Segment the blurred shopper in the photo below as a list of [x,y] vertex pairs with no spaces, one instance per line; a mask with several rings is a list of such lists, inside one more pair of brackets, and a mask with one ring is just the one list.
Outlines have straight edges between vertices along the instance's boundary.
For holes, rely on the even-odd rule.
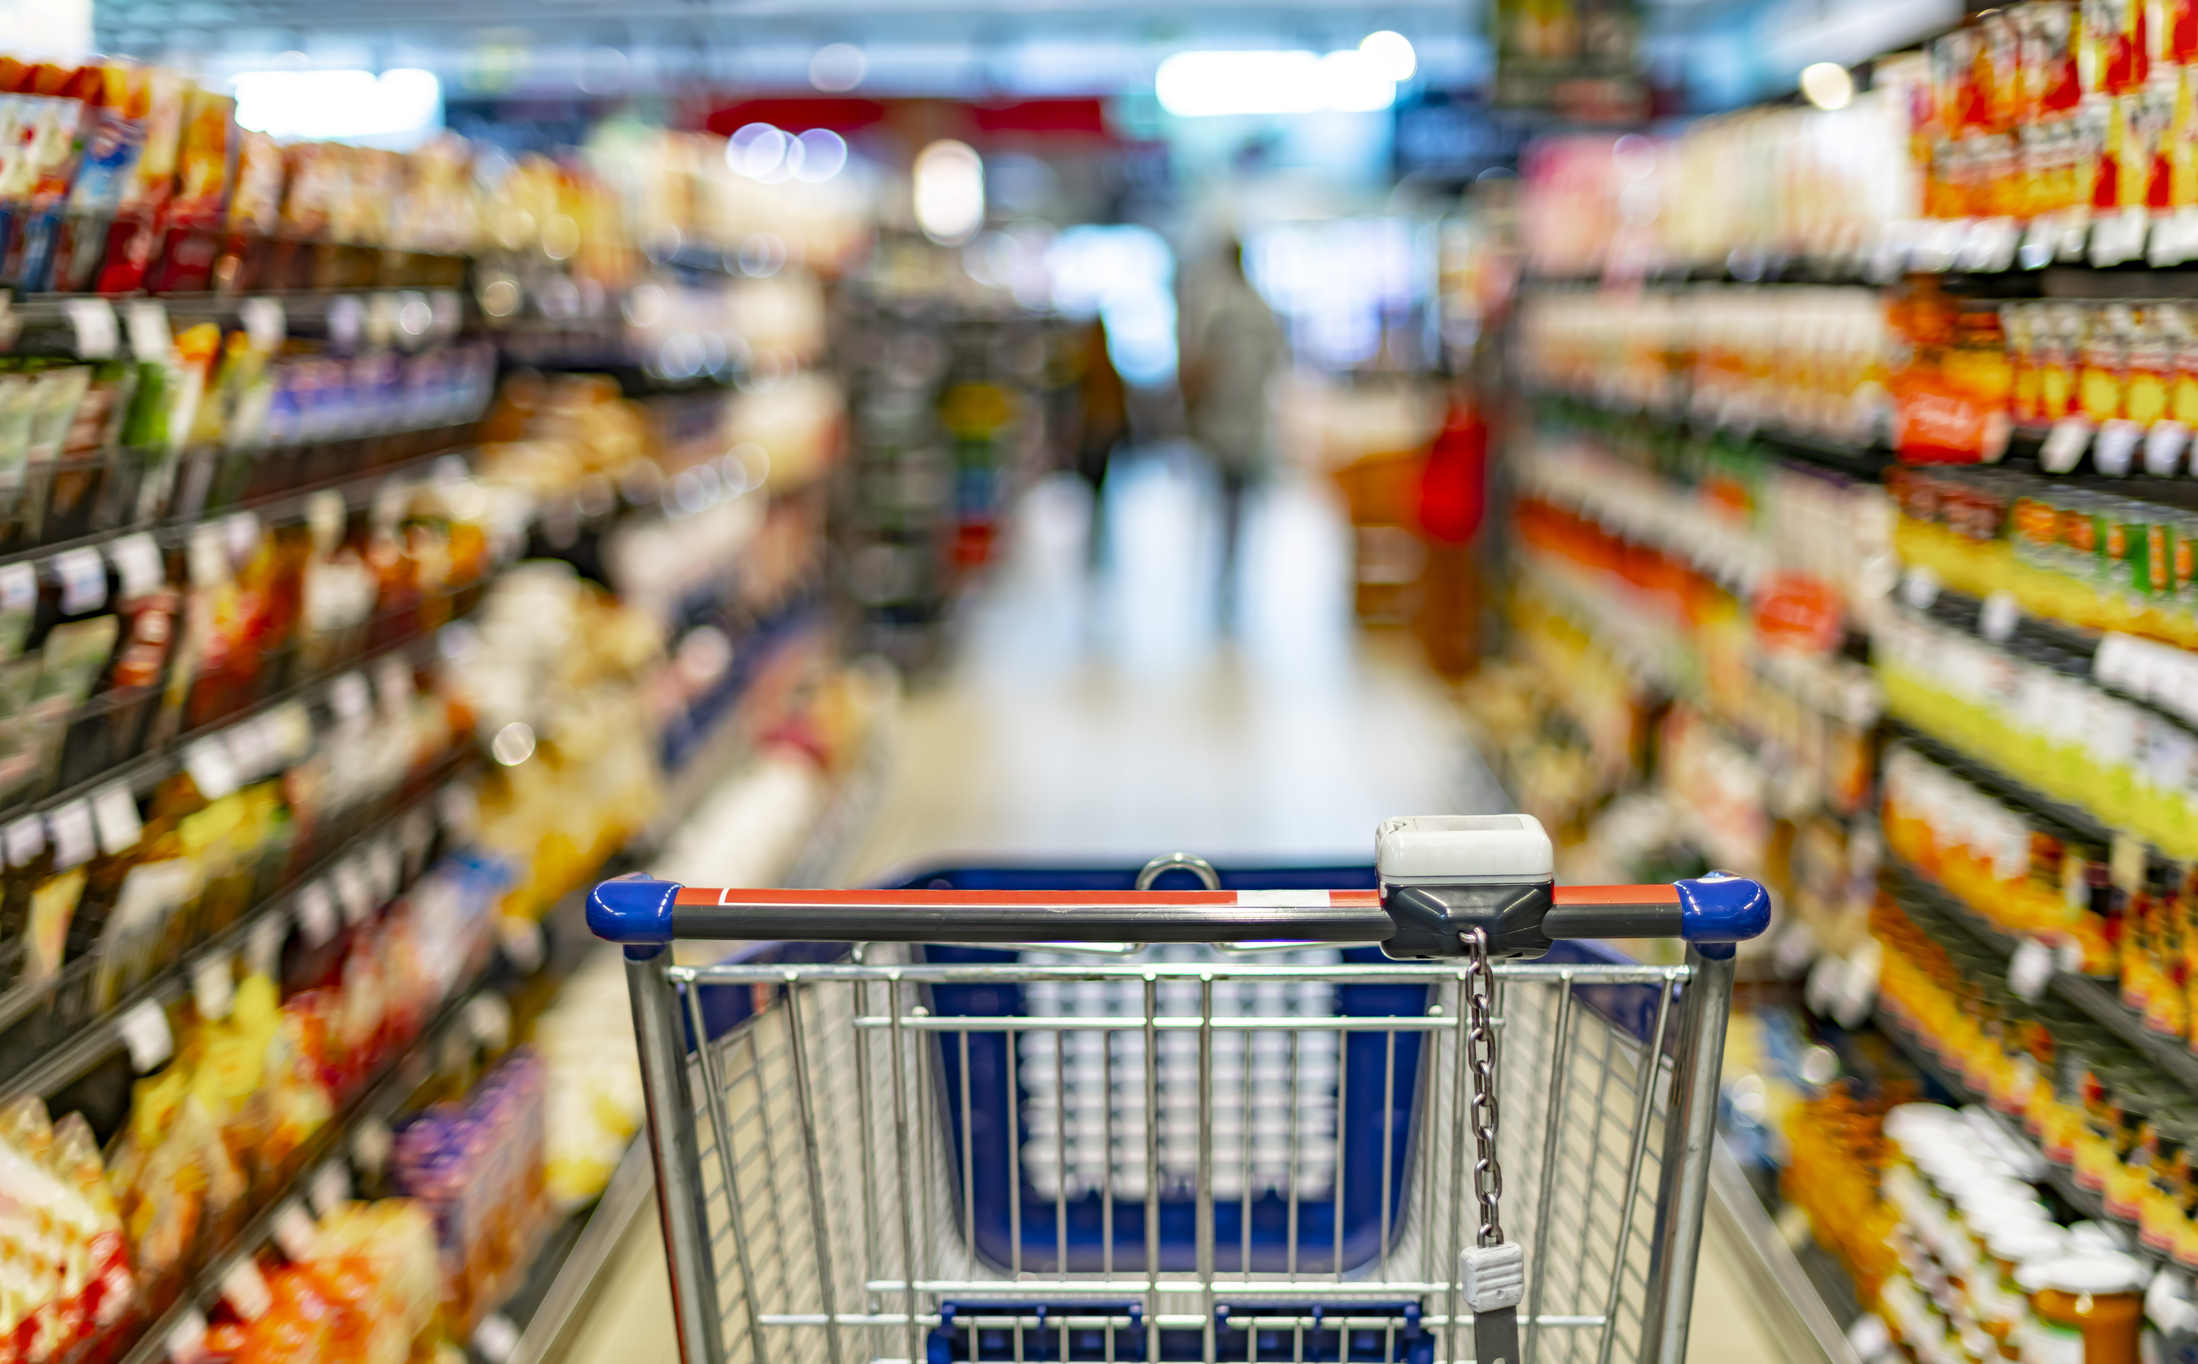
[[1179,375],[1191,436],[1216,463],[1222,499],[1223,541],[1220,588],[1220,614],[1224,627],[1233,623],[1242,510],[1246,488],[1263,473],[1268,456],[1267,423],[1269,383],[1286,359],[1285,339],[1275,316],[1244,276],[1242,243],[1231,239],[1195,296],[1196,308],[1187,299],[1183,314],[1191,321],[1182,339]]
[[1088,563],[1094,570],[1102,564],[1105,548],[1105,484],[1114,452],[1128,433],[1126,387],[1110,356],[1107,332],[1102,318],[1095,316],[1079,342],[1075,359],[1078,433],[1073,453],[1073,471],[1087,484],[1093,498],[1089,530]]

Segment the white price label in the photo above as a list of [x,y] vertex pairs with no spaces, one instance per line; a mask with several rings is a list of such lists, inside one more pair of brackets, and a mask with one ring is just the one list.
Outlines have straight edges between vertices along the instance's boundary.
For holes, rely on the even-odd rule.
[[130,345],[134,358],[142,363],[165,364],[174,352],[172,332],[164,306],[156,300],[136,299],[126,305],[125,321]]
[[97,849],[89,804],[81,799],[56,807],[47,814],[47,825],[54,847],[54,866],[57,871],[68,870],[88,860]]
[[1865,1311],[1859,1315],[1847,1332],[1848,1343],[1860,1364],[1874,1364],[1892,1348],[1892,1337],[1889,1329],[1882,1318],[1872,1312]]
[[4,844],[6,863],[12,867],[22,867],[34,860],[44,851],[46,845],[45,826],[40,816],[32,815],[15,820],[0,831],[0,844]]
[[222,588],[233,580],[233,572],[225,539],[218,523],[202,523],[191,530],[186,547],[186,562],[191,586],[202,589]]
[[332,871],[331,877],[345,923],[354,927],[364,922],[376,906],[370,879],[361,859],[353,855],[339,862]]
[[462,843],[471,837],[478,816],[478,798],[471,786],[461,782],[455,782],[442,789],[438,796],[438,813],[443,828],[451,843]]
[[174,1045],[172,1031],[163,1005],[157,1000],[146,1000],[120,1018],[117,1026],[133,1067],[140,1074],[149,1072],[164,1063],[173,1055]]
[[2075,416],[2061,418],[2051,429],[2041,447],[2040,463],[2048,473],[2065,474],[2073,470],[2081,460],[2091,441],[2092,427],[2087,419]]
[[359,1120],[354,1129],[351,1146],[354,1158],[360,1169],[372,1175],[377,1175],[385,1168],[393,1147],[392,1134],[386,1122],[374,1115],[366,1115]]
[[313,747],[314,729],[311,714],[303,702],[291,701],[278,706],[262,718],[263,733],[267,736],[270,759],[275,768],[286,767],[303,760]]
[[1999,644],[2005,641],[2012,635],[2021,617],[2020,607],[2011,593],[2001,590],[1992,593],[1984,600],[1980,613],[1979,629],[1986,639]]
[[352,1189],[349,1169],[341,1159],[330,1159],[322,1164],[312,1176],[308,1190],[308,1198],[319,1217],[326,1218],[332,1211],[350,1198]]
[[402,885],[402,859],[394,835],[385,834],[370,844],[366,857],[376,903],[386,903],[395,899]]
[[58,553],[52,560],[55,575],[61,587],[61,611],[64,616],[77,616],[96,610],[105,604],[107,588],[106,569],[96,549],[85,548]]
[[229,745],[218,736],[193,742],[184,749],[182,760],[185,771],[202,796],[210,802],[220,800],[236,791],[241,784],[241,776]]
[[240,784],[257,780],[276,770],[281,765],[275,760],[266,719],[262,717],[241,723],[224,732],[222,737]]
[[246,965],[248,973],[279,980],[281,953],[288,929],[288,916],[278,907],[265,913],[253,925],[247,938]]
[[384,657],[375,663],[375,691],[384,710],[394,715],[400,715],[417,694],[412,664],[401,652]]
[[175,1326],[170,1329],[163,1343],[169,1360],[174,1364],[197,1364],[209,1356],[206,1348],[207,1324],[205,1317],[197,1308],[187,1308]]
[[62,303],[75,335],[76,355],[82,359],[111,359],[116,355],[120,332],[117,315],[109,299],[92,297],[71,297]]
[[2189,428],[2182,423],[2171,420],[2157,421],[2148,431],[2145,442],[2144,465],[2146,473],[2159,477],[2173,476],[2179,470],[2189,438]]
[[1847,958],[1832,1001],[1831,1015],[1842,1027],[1854,1029],[1867,1020],[1874,1008],[1882,964],[1882,947],[1873,939],[1854,950]]
[[338,930],[337,913],[333,896],[325,881],[315,880],[301,889],[295,902],[299,926],[309,948],[318,948],[333,938]]
[[226,516],[221,523],[229,554],[233,562],[241,566],[248,562],[260,544],[261,531],[258,517],[250,511],[238,511]]
[[331,709],[342,720],[354,720],[365,715],[371,706],[371,696],[367,679],[355,670],[340,675],[330,685],[329,697]]
[[37,599],[36,570],[32,564],[23,562],[0,567],[0,612],[26,612],[35,608]]
[[92,814],[102,851],[111,856],[118,855],[136,846],[142,837],[143,829],[134,792],[126,782],[116,782],[96,792],[90,797]]
[[541,965],[545,955],[544,937],[539,922],[523,917],[506,915],[499,918],[498,935],[505,956],[522,975],[532,975]]
[[2009,960],[2006,977],[2009,988],[2022,998],[2033,1003],[2042,998],[2055,970],[2055,954],[2041,941],[2035,938],[2026,938],[2017,948]]
[[139,533],[120,538],[109,546],[109,556],[115,567],[120,586],[121,598],[128,600],[147,595],[161,588],[165,582],[165,570],[158,547],[149,534]]
[[2134,464],[2136,448],[2143,434],[2143,428],[2136,423],[2125,419],[2115,419],[2103,423],[2098,430],[2093,449],[2094,462],[2100,473],[2112,477],[2128,476]]
[[211,1020],[225,1020],[232,1010],[234,999],[234,961],[228,953],[212,953],[199,958],[191,965],[191,975],[194,1004],[201,1018]]
[[483,992],[467,1001],[463,1013],[468,1033],[483,1048],[492,1052],[502,1050],[509,1040],[511,1024],[510,1008],[501,996],[491,992]]
[[263,352],[272,352],[281,346],[286,338],[286,315],[282,302],[278,299],[261,296],[242,299],[238,306],[239,316],[252,347]]
[[506,1364],[517,1348],[520,1337],[518,1330],[508,1317],[500,1312],[492,1312],[482,1319],[473,1337],[472,1346],[487,1364]]
[[1927,610],[1936,602],[1940,587],[1939,579],[1933,571],[1921,564],[1910,568],[1902,579],[1902,599],[1912,608],[1919,611]]
[[222,1275],[220,1281],[221,1294],[238,1316],[248,1322],[256,1321],[272,1307],[271,1293],[254,1258],[248,1253],[234,1262]]
[[286,1200],[278,1209],[272,1223],[272,1237],[285,1256],[295,1263],[306,1263],[313,1257],[318,1232],[309,1213],[295,1198]]

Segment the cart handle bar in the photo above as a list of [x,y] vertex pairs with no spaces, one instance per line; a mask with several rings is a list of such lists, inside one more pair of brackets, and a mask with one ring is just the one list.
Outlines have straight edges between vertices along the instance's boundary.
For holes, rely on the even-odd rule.
[[[701,889],[634,874],[599,883],[588,900],[588,924],[600,938],[635,949],[654,949],[677,938],[764,941],[1015,943],[1054,942],[1226,943],[1271,940],[1344,943],[1386,943],[1400,931],[1379,890],[1098,891]],[[1533,886],[1547,900],[1538,925],[1548,939],[1679,937],[1696,944],[1731,944],[1760,934],[1769,922],[1769,898],[1762,885],[1744,878],[1716,874],[1673,884],[1613,887]]]

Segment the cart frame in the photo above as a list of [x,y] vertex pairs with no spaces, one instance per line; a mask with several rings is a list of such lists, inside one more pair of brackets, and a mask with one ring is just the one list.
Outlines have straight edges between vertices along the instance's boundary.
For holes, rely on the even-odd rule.
[[[627,878],[597,888],[590,919],[599,935],[624,943],[677,1332],[685,1364],[877,1364],[981,1358],[979,1340],[1012,1341],[1012,1359],[1354,1359],[1456,1364],[1471,1356],[1468,1182],[1468,962],[1274,965],[1258,954],[1191,962],[1121,960],[1136,944],[1393,944],[1393,892],[1210,892],[705,891]],[[1530,1204],[1505,1216],[1531,1245],[1517,1358],[1684,1361],[1704,1214],[1735,942],[1763,930],[1769,901],[1754,882],[1716,878],[1674,886],[1544,890],[1539,927],[1565,960],[1492,962],[1498,1030],[1505,1039],[1503,1161],[1533,1179]],[[1303,1107],[1289,1118],[1290,1173],[1260,1215],[1287,1207],[1288,1271],[1260,1272],[1251,1258],[1253,1111],[1217,1113],[1217,1039],[1239,1034],[1247,1077],[1260,1035],[1287,1034],[1291,1102],[1300,1099],[1300,1036],[1385,1033],[1378,1240],[1372,1266],[1344,1262],[1344,1131],[1334,1131],[1334,1253],[1323,1265],[1301,1233]],[[1104,1095],[1144,1079],[1139,1131],[1104,1100],[1101,1187],[1103,1265],[1094,1273],[1071,1269],[1066,1036],[1099,1033]],[[1005,1033],[1008,1094],[1012,1264],[987,1263],[977,1252],[969,1038]],[[1161,1246],[1164,1038],[1184,1033],[1196,1038],[1196,1268],[1170,1271]],[[1259,1017],[1216,1007],[1216,990],[1276,983],[1426,986],[1419,1013]],[[1141,997],[1141,1010],[1057,1017],[934,1014],[928,989],[975,985],[1081,987]],[[1053,1038],[1051,1200],[1030,1210],[1061,1237],[1058,1257],[1025,1264],[1025,1169],[1038,1151],[1044,1093],[1016,1080],[1017,1039]],[[676,965],[672,937],[858,942],[851,963]],[[897,943],[1008,944],[1077,955],[1065,964],[926,962]],[[1646,966],[1562,940],[1594,933],[1686,936],[1684,963]],[[1216,1215],[1222,1159],[1242,1161],[1242,1254],[1231,1269]],[[713,1037],[703,996],[714,987],[746,992],[751,1017]],[[1196,989],[1195,1012],[1165,1012],[1160,1000]],[[947,1081],[946,1048],[959,1046],[959,1091]],[[1141,1202],[1142,1246],[1122,1229]]]

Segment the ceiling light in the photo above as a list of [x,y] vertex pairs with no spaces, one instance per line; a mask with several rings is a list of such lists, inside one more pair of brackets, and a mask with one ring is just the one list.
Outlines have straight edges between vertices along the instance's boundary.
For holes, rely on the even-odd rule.
[[1392,106],[1395,96],[1394,80],[1378,58],[1352,48],[1320,55],[1307,51],[1207,51],[1178,53],[1163,60],[1156,75],[1156,93],[1164,109],[1174,116],[1267,115],[1378,111]]
[[1799,84],[1804,97],[1819,109],[1833,111],[1845,108],[1851,103],[1855,92],[1853,78],[1845,66],[1832,62],[1818,62],[1808,66],[1800,73]]
[[965,143],[943,139],[927,146],[918,154],[913,167],[913,209],[918,224],[928,237],[941,244],[952,245],[967,241],[983,223],[985,205],[983,167],[979,155]]
[[397,68],[376,75],[363,69],[258,71],[239,73],[230,80],[237,97],[236,115],[239,126],[276,137],[322,140],[397,139],[434,130],[442,124],[442,98],[439,78],[425,69]]
[[1374,69],[1384,78],[1392,82],[1401,82],[1411,77],[1416,70],[1416,53],[1410,41],[1401,34],[1391,30],[1381,30],[1367,35],[1357,49],[1374,65]]
[[809,66],[809,80],[813,87],[821,91],[838,92],[853,89],[861,84],[867,73],[867,58],[860,48],[850,43],[839,42],[830,44],[818,50],[813,56]]

